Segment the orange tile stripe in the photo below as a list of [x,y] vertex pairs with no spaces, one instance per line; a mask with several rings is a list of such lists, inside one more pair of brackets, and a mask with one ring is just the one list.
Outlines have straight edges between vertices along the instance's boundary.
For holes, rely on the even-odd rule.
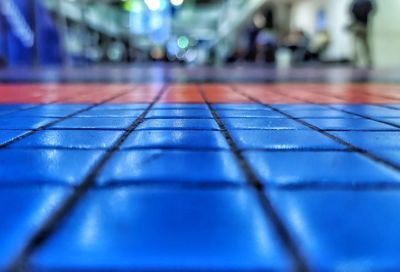
[[350,104],[400,104],[400,84],[330,84],[308,83],[282,83],[278,84],[171,84],[167,85],[147,84],[0,84],[0,104],[32,103],[37,104],[60,103],[98,103],[106,100],[110,103],[151,103],[156,97],[162,88],[167,88],[160,99],[159,103],[205,103],[205,99],[211,103],[253,103],[254,100],[270,104],[293,104],[306,103],[329,104],[333,103]]

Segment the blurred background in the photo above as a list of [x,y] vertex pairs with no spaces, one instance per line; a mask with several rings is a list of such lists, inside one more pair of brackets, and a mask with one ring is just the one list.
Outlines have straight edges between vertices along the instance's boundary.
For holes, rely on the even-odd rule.
[[[400,7],[400,0],[385,0],[378,3],[367,0],[359,0],[355,2],[371,2],[370,4],[360,3],[357,11],[353,0],[0,0],[0,67],[71,66],[109,64],[143,64],[155,62],[197,66],[251,63],[255,65],[277,67],[339,65],[348,66],[386,68],[400,67],[400,18],[397,14]],[[371,9],[366,7],[372,3]]]

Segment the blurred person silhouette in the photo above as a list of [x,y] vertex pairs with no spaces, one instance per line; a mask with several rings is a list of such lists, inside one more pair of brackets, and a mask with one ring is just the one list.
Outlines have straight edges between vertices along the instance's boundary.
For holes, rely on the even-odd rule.
[[310,38],[306,32],[302,30],[296,30],[292,32],[291,32],[287,38],[286,41],[286,45],[293,53],[293,61],[296,63],[301,63],[305,61],[306,60],[306,56],[309,48],[310,42]]
[[370,18],[372,14],[376,8],[375,3],[371,0],[354,0],[351,5],[350,13],[352,18],[352,22],[348,29],[353,33],[354,39],[354,65],[356,65],[360,62],[364,61],[368,68],[372,68],[373,64],[371,48],[370,43],[370,31],[369,27],[370,23]]
[[271,29],[265,28],[264,28],[257,34],[256,39],[257,53],[256,57],[256,61],[260,62],[271,63],[275,63],[275,56],[278,45],[278,40],[276,35]]

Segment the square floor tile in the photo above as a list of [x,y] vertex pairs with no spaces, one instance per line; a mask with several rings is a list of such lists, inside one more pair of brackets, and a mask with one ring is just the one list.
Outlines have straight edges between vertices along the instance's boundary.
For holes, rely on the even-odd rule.
[[21,110],[26,109],[33,107],[37,106],[36,105],[28,104],[0,104],[0,114],[9,114],[9,113],[21,111]]
[[144,110],[148,108],[149,104],[113,104],[109,103],[107,104],[102,104],[91,109],[94,111],[113,110]]
[[400,237],[399,233],[400,219],[398,212],[400,208],[400,191],[311,191],[307,190],[295,191],[270,190],[268,194],[274,207],[288,229],[299,249],[309,265],[311,271],[396,271],[400,269],[400,261],[398,253],[400,252]]
[[400,110],[400,105],[398,104],[387,104],[389,105],[385,105],[392,108],[396,110]]
[[0,149],[0,186],[4,185],[35,184],[57,184],[78,185],[86,176],[98,161],[103,152],[99,151],[66,150],[42,149],[29,150],[7,149]]
[[6,144],[6,143],[16,139],[17,138],[29,132],[30,131],[18,130],[0,130],[0,145],[2,145]]
[[197,109],[190,109],[181,108],[177,109],[156,109],[152,110],[147,114],[146,118],[212,118],[212,116],[209,110],[203,109],[205,110]]
[[312,110],[314,109],[308,110],[291,110],[287,109],[282,111],[288,114],[293,117],[300,118],[357,118],[355,119],[361,118],[361,117],[347,113],[337,110],[332,109],[318,110]]
[[137,118],[145,111],[141,109],[135,110],[137,109],[131,110],[133,109],[101,109],[103,110],[95,109],[92,110],[89,110],[81,113],[75,116],[76,117],[96,117],[94,118],[101,117],[101,118],[108,117],[131,118]]
[[328,106],[341,110],[355,112],[359,112],[378,111],[385,111],[385,107],[377,105],[365,104],[331,104]]
[[324,135],[315,131],[297,130],[277,130],[273,131],[261,130],[231,130],[230,132],[237,146],[241,149],[275,149],[280,150],[297,149],[295,150],[310,149],[324,150],[331,149],[345,149],[345,147]]
[[22,111],[17,112],[9,115],[11,117],[53,117],[55,118],[60,117],[64,117],[71,114],[78,112],[88,107],[90,105],[71,105],[57,104],[54,104],[50,105],[46,105]]
[[223,110],[264,110],[268,109],[263,105],[257,104],[247,104],[249,103],[243,104],[234,104],[228,103],[230,104],[213,104],[212,107],[213,109],[218,111]]
[[104,149],[109,148],[123,135],[124,131],[118,131],[86,130],[48,130],[46,131],[40,131],[10,145],[10,147],[25,148],[66,148],[89,149]]
[[320,187],[329,186],[346,186],[350,188],[365,185],[400,184],[400,173],[356,153],[346,152],[333,152],[325,151],[323,152],[246,152],[245,156],[257,175],[263,183],[272,185],[285,186],[306,186],[312,185]]
[[216,122],[212,119],[147,119],[138,126],[137,130],[218,130],[219,128]]
[[4,130],[5,129],[14,129],[21,130],[36,129],[43,126],[47,125],[52,122],[56,121],[58,119],[52,118],[46,118],[24,117],[13,117],[1,116],[0,119],[0,129]]
[[28,187],[0,187],[0,215],[2,223],[0,225],[0,270],[5,271],[7,266],[20,254],[27,242],[32,236],[52,214],[70,192],[68,188],[36,186],[38,187],[26,186]]
[[325,118],[323,119],[302,119],[306,122],[321,129],[326,130],[400,130],[399,128],[374,121],[365,119],[354,119],[332,118]]
[[54,125],[50,128],[55,129],[111,129],[118,130],[127,129],[134,123],[136,118],[124,118],[102,117],[92,117],[94,118],[86,117],[82,117],[80,118],[70,118]]
[[121,147],[122,148],[165,148],[174,149],[172,148],[181,149],[228,149],[229,147],[221,132],[217,131],[200,131],[178,130],[158,130],[160,131],[152,130],[151,131],[143,130],[141,131],[135,131],[131,133]]
[[201,110],[208,111],[208,107],[207,104],[203,103],[204,104],[173,104],[167,103],[169,104],[162,103],[158,103],[160,104],[155,104],[153,107],[153,109],[163,109],[182,110]]
[[5,115],[9,116],[10,115],[21,110],[21,109],[14,107],[3,107],[1,104],[0,106],[0,116]]
[[68,216],[61,226],[32,256],[29,263],[29,269],[67,270],[72,269],[77,270],[81,269],[96,270],[107,268],[114,270],[159,271],[273,271],[287,271],[293,269],[292,263],[275,233],[270,220],[266,217],[253,191],[235,189],[191,190],[123,187],[111,189],[91,191]]
[[311,129],[295,121],[287,118],[223,118],[221,119],[227,130],[228,129],[241,129],[274,130],[285,130],[306,129]]
[[394,126],[398,130],[400,130],[400,117],[396,118],[384,118],[376,117],[375,119],[379,121],[382,121],[390,124]]
[[145,182],[150,183],[170,184],[207,183],[244,183],[245,179],[235,159],[231,153],[227,151],[177,151],[155,150],[137,150],[133,151],[121,151],[116,153],[107,164],[100,176],[98,183],[102,185],[116,183],[124,184]]
[[328,110],[327,106],[323,105],[305,104],[280,104],[276,105],[273,105],[273,107],[278,109],[289,113],[290,112],[295,111],[293,112],[300,111],[323,111]]
[[396,118],[400,118],[400,110],[386,108],[382,107],[368,108],[363,107],[365,108],[360,108],[356,109],[352,108],[353,109],[346,109],[350,112],[351,112],[365,116],[372,117],[385,117]]
[[392,162],[390,163],[397,165],[400,169],[400,147],[399,147],[395,149],[374,149],[372,152],[373,154],[378,156],[378,157],[382,158],[387,161]]
[[217,115],[221,118],[237,117],[240,118],[286,118],[285,116],[279,113],[272,110],[266,109],[262,109],[264,110],[219,110],[217,111]]
[[364,132],[360,131],[358,132],[330,132],[339,138],[357,147],[364,149],[373,150],[385,148],[400,148],[400,132],[388,131],[376,132],[372,131]]

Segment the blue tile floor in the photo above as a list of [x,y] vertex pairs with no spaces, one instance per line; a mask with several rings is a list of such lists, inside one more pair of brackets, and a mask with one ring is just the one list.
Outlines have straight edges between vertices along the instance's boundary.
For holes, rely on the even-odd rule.
[[400,127],[400,105],[309,105],[219,104],[203,104],[89,104],[31,105],[27,107],[0,105],[0,270],[55,271],[107,270],[162,271],[400,271]]

